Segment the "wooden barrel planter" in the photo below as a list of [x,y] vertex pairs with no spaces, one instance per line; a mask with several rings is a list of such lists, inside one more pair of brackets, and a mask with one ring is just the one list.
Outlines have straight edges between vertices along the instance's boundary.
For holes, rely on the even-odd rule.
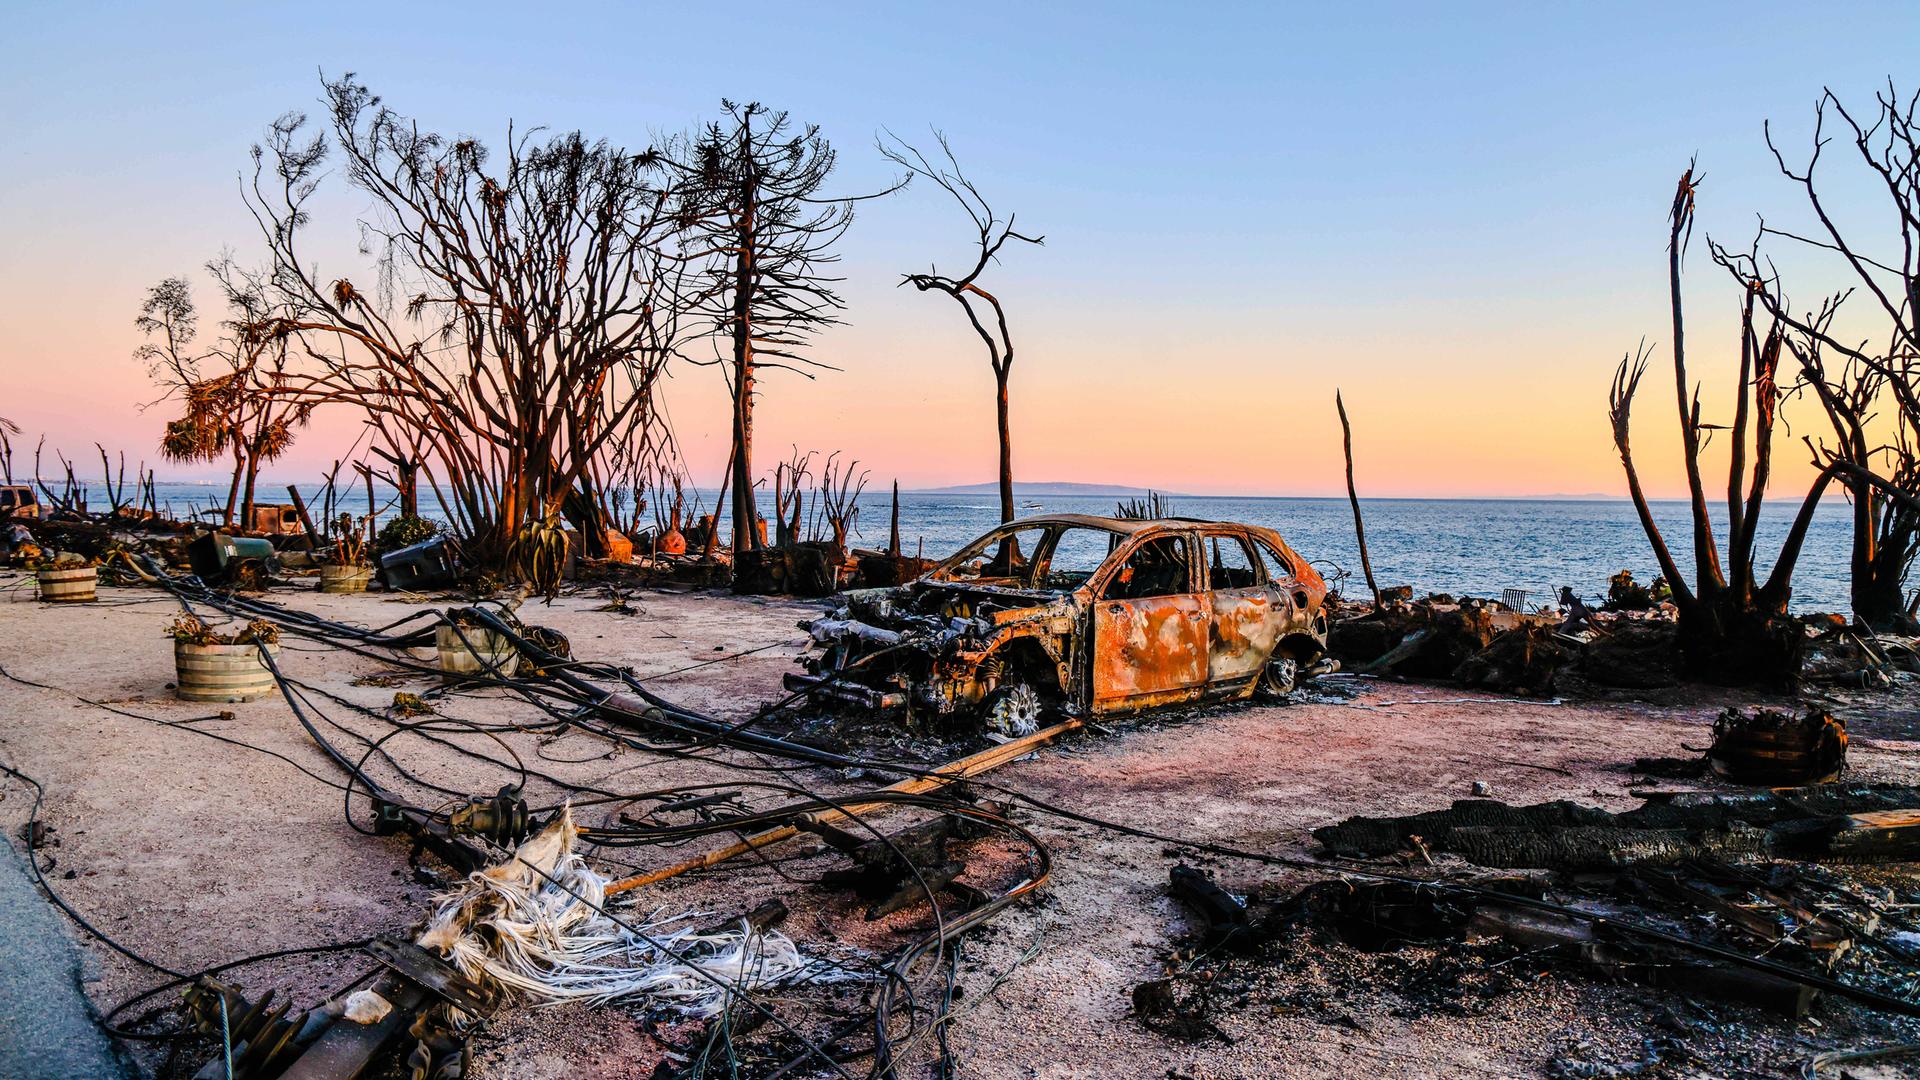
[[96,600],[97,567],[85,566],[76,568],[40,570],[36,572],[40,600],[48,602],[90,602]]
[[327,563],[320,566],[320,592],[340,594],[366,592],[371,576],[371,567],[364,565],[348,565]]
[[[185,700],[207,702],[242,702],[277,694],[277,686],[272,674],[261,659],[257,643],[204,645],[175,641],[176,696]],[[268,654],[278,657],[278,643],[266,646]]]
[[505,637],[489,630],[469,626],[455,627],[443,624],[436,628],[436,642],[440,669],[448,679],[472,676],[484,676],[496,673],[509,678],[517,672],[520,656],[517,647]]
[[1844,722],[1825,710],[1814,708],[1803,716],[1763,709],[1747,713],[1728,708],[1716,721],[1713,742],[1708,752],[1709,764],[1715,774],[1738,783],[1769,786],[1810,784],[1834,778],[1845,766],[1848,735]]

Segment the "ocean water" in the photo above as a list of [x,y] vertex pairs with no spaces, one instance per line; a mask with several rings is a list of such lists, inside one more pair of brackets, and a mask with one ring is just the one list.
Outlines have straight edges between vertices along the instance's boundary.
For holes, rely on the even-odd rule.
[[[1411,585],[1416,591],[1497,597],[1507,588],[1525,589],[1536,604],[1552,600],[1564,584],[1590,600],[1604,594],[1608,576],[1627,568],[1643,583],[1655,576],[1655,561],[1630,503],[1620,500],[1519,500],[1362,499],[1370,552],[1380,585]],[[1274,527],[1334,583],[1344,572],[1349,596],[1364,589],[1349,505],[1339,498],[1174,497],[1172,514]],[[903,550],[938,557],[953,551],[998,522],[997,496],[905,493],[900,497]],[[1829,499],[1818,510],[1795,574],[1794,608],[1798,611],[1846,611],[1850,507]],[[1020,516],[1048,513],[1112,514],[1114,497],[1036,495],[1018,498]],[[871,490],[863,496],[852,540],[857,546],[883,548],[888,532],[889,494]],[[1664,499],[1653,504],[1654,513],[1685,573],[1692,574],[1691,543],[1685,502]],[[1768,573],[1798,502],[1779,498],[1763,512],[1758,549],[1760,574]],[[156,492],[178,515],[225,498],[225,485],[162,483]],[[341,508],[357,515],[366,512],[365,488],[356,488]],[[260,499],[284,497],[285,485],[261,483]],[[390,490],[375,489],[382,515],[393,513]],[[1724,504],[1714,507],[1718,535],[1724,544]],[[771,498],[762,494],[762,512],[771,517]],[[314,501],[317,492],[302,484],[303,495]],[[712,491],[697,497],[710,508]]]

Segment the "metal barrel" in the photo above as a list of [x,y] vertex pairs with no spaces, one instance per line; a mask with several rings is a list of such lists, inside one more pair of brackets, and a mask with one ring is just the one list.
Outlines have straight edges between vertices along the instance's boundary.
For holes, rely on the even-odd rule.
[[[479,627],[454,627],[444,624],[435,629],[440,669],[449,677],[457,677],[490,674],[496,670],[501,676],[512,676],[517,670],[520,658],[517,648],[505,637]],[[472,647],[462,641],[462,636]]]
[[356,593],[366,591],[371,575],[371,568],[363,565],[322,564],[320,568],[320,591],[324,593]]
[[[185,700],[209,702],[243,702],[276,694],[277,687],[272,675],[260,658],[258,646],[252,643],[229,645],[200,645],[175,641],[176,696]],[[278,657],[279,645],[267,645],[269,653]]]
[[78,568],[41,570],[36,572],[40,600],[48,602],[88,602],[96,600],[97,568],[92,565]]

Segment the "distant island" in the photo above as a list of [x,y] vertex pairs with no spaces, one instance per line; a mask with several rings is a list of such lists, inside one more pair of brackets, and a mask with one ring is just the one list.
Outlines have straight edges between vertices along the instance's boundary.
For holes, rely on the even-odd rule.
[[[1119,496],[1140,496],[1148,494],[1150,489],[1142,487],[1106,484],[1067,482],[1015,482],[1013,489],[1016,497],[1049,496],[1081,496],[1090,497]],[[960,495],[997,495],[999,490],[998,482],[983,483],[916,490],[915,494]],[[1159,492],[1164,496],[1187,497],[1168,492]]]
[[[1126,485],[1071,482],[1015,482],[1014,486],[1015,497],[1117,497],[1142,496],[1156,490],[1162,497],[1187,499],[1204,498],[1233,499],[1262,498],[1291,499],[1344,499],[1344,492],[1321,495],[1197,495]],[[1372,496],[1362,495],[1363,501],[1614,501],[1624,498],[1616,494],[1597,493],[1560,493],[1505,496]],[[972,484],[910,490],[908,494],[989,496],[998,494],[997,481]],[[1653,501],[1673,501],[1657,498]]]

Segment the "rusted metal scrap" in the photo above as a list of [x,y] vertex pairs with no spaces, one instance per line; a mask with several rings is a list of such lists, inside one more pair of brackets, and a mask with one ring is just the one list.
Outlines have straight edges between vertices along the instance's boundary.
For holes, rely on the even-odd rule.
[[1090,716],[1289,689],[1297,678],[1326,670],[1326,583],[1275,532],[1254,526],[1175,519],[1136,520],[1074,515],[1027,518],[992,530],[905,587],[849,592],[846,605],[827,617],[804,623],[816,647],[786,680],[789,689],[919,721],[980,717],[989,729],[1014,737],[1036,729],[1047,710]]
[[349,1080],[362,1075],[381,1051],[404,1032],[412,1032],[417,1043],[434,1042],[439,1047],[415,1048],[414,1056],[436,1079],[461,1075],[445,1068],[450,1051],[456,1064],[462,1054],[458,1039],[449,1042],[450,1021],[435,1021],[432,1014],[450,1008],[469,1018],[482,1019],[494,1012],[499,1000],[436,956],[410,943],[379,938],[364,950],[387,970],[370,988],[341,995],[314,1009],[299,1013],[285,997],[276,1002],[272,991],[251,1002],[239,988],[206,979],[189,988],[186,998],[187,1013],[201,1032],[222,1037],[232,1048],[231,1069],[225,1049],[195,1075],[204,1080],[264,1080]]
[[[949,845],[984,837],[990,830],[975,819],[959,815],[943,814],[885,836],[863,837],[824,822],[805,822],[800,826],[849,858],[852,867],[828,872],[820,880],[824,886],[849,888],[869,903],[865,916],[869,922],[908,908],[953,884],[966,868],[963,860],[953,857]],[[1004,805],[986,807],[1002,817],[1008,811]]]

